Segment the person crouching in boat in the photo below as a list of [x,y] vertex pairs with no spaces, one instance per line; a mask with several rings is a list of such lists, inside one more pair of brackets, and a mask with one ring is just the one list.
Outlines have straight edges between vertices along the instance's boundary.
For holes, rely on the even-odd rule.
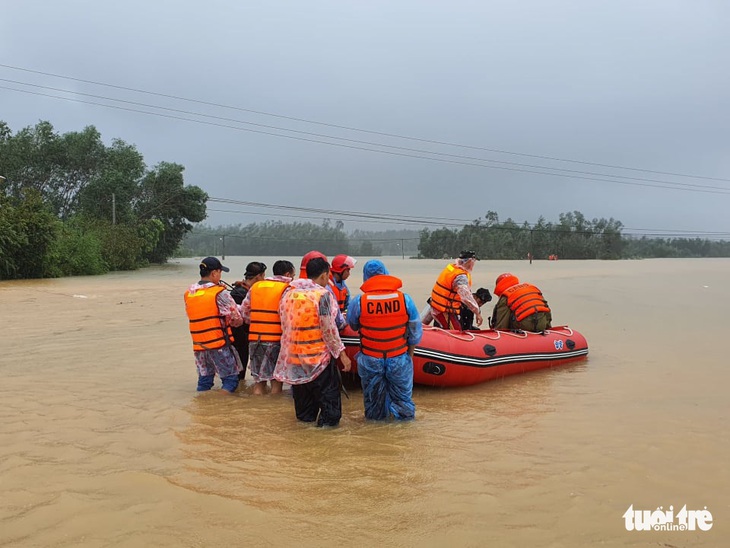
[[471,273],[475,264],[479,259],[474,251],[462,251],[457,259],[452,263],[448,264],[440,274],[433,287],[430,299],[431,315],[436,326],[444,329],[455,330],[461,330],[460,313],[462,304],[474,313],[477,327],[482,325],[483,319],[478,305],[471,291]]
[[364,292],[351,301],[347,318],[350,327],[360,333],[360,351],[357,355],[358,373],[360,377],[363,391],[365,413],[366,419],[385,420],[392,414],[396,420],[409,420],[415,418],[415,405],[412,399],[413,377],[413,355],[415,347],[421,340],[423,331],[418,309],[411,297],[400,290],[402,283],[400,279],[390,275],[384,264],[378,260],[370,260],[363,265],[363,283],[360,288]]
[[200,281],[190,286],[184,295],[186,311],[189,321],[189,329],[192,337],[195,362],[198,373],[197,391],[207,391],[213,388],[215,373],[221,378],[223,391],[232,393],[237,389],[239,382],[238,375],[242,368],[238,354],[234,347],[230,327],[240,326],[243,321],[237,306],[230,294],[220,282],[222,271],[230,272],[216,257],[206,257],[199,265]]
[[[466,306],[463,303],[461,307],[460,317],[461,329],[464,331],[477,329],[474,324],[474,313]],[[486,303],[492,301],[492,296],[488,289],[484,288],[479,288],[473,295],[474,299],[480,308]]]
[[490,320],[490,325],[493,329],[508,330],[518,330],[534,332],[540,332],[550,328],[552,319],[551,310],[541,291],[534,285],[520,282],[516,276],[510,273],[503,273],[497,277],[494,292],[499,298]]

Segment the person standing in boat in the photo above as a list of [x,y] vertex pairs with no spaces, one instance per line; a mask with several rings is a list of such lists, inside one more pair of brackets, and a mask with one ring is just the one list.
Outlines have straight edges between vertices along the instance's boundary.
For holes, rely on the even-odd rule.
[[238,354],[233,346],[231,328],[242,324],[242,318],[238,309],[230,294],[220,282],[223,271],[229,271],[216,257],[205,257],[199,265],[200,281],[190,286],[184,295],[186,311],[189,321],[189,329],[192,337],[195,362],[198,373],[197,391],[209,391],[213,386],[216,373],[222,381],[222,390],[232,394],[240,384],[238,374],[242,368]]
[[[243,280],[234,282],[234,287],[231,291],[231,296],[237,305],[241,305],[251,287],[257,282],[264,279],[267,266],[262,262],[258,262],[254,261],[249,263],[246,267]],[[249,359],[249,325],[247,321],[239,326],[232,329],[234,340],[234,345],[239,355],[242,365],[242,369],[239,375],[239,382],[244,380]]]
[[461,330],[460,313],[462,305],[466,306],[476,317],[476,325],[481,326],[483,319],[478,305],[471,291],[471,273],[478,258],[474,251],[462,251],[457,259],[452,263],[448,264],[440,274],[433,287],[430,299],[431,315],[436,326],[444,329],[455,330]]
[[290,261],[280,260],[273,263],[273,277],[268,277],[253,284],[239,308],[244,322],[249,324],[248,340],[250,359],[250,372],[255,383],[253,387],[253,395],[262,395],[266,388],[267,382],[271,382],[271,394],[278,394],[282,392],[282,383],[273,378],[273,374],[280,351],[281,329],[281,323],[279,313],[279,307],[282,295],[295,275],[295,267]]
[[362,385],[366,419],[385,420],[392,414],[396,420],[409,420],[415,418],[415,405],[412,399],[413,377],[413,354],[416,345],[421,341],[423,330],[419,312],[412,298],[400,290],[402,283],[400,279],[390,275],[384,264],[378,260],[369,260],[363,267],[363,283],[360,288],[364,292],[352,300],[347,317],[350,327],[360,333],[360,351],[357,356],[358,371]]
[[346,316],[348,306],[350,299],[350,292],[345,282],[349,278],[351,269],[353,269],[357,261],[353,257],[342,254],[334,257],[331,265],[330,274],[329,287],[335,296],[339,309],[343,316]]
[[526,283],[521,283],[515,274],[503,273],[496,278],[494,293],[499,297],[490,320],[490,325],[493,329],[508,330],[518,330],[534,332],[541,332],[551,327],[552,317],[550,308],[542,293],[536,286]]
[[331,292],[327,288],[329,277],[329,265],[326,260],[318,257],[309,260],[306,266],[307,278],[293,280],[283,295],[279,309],[282,326],[281,348],[274,373],[274,379],[291,385],[297,419],[304,422],[317,422],[317,426],[338,426],[342,414],[340,389],[341,383],[336,358],[340,358],[345,372],[350,370],[351,362],[346,353],[335,322],[338,308]]
[[[462,303],[460,314],[460,321],[462,330],[464,331],[477,329],[474,323],[474,313],[466,306]],[[479,288],[473,295],[474,299],[480,308],[486,303],[492,301],[492,296],[487,288]]]

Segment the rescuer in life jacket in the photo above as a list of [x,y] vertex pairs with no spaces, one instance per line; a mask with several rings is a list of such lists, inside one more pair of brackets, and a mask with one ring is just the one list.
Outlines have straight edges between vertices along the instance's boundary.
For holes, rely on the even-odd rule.
[[[328,260],[326,256],[319,251],[313,250],[304,255],[301,261],[299,278],[303,279],[307,279],[306,268],[309,261],[314,258],[320,258],[327,262]],[[338,305],[336,323],[338,330],[342,330],[347,325],[343,314]],[[337,300],[337,295],[334,290],[332,285],[327,284],[327,288],[334,296],[335,300]]]
[[363,391],[365,413],[366,419],[385,420],[392,414],[396,420],[409,420],[415,418],[415,405],[412,399],[413,375],[413,356],[416,345],[421,341],[423,329],[418,310],[412,298],[400,290],[402,283],[400,279],[390,275],[384,264],[378,260],[370,260],[363,265],[363,283],[360,288],[364,292],[351,301],[347,318],[350,327],[360,333],[360,351],[357,355],[358,373],[360,377]]
[[427,325],[433,319],[435,325],[444,329],[455,330],[461,330],[460,314],[462,304],[474,313],[477,326],[481,326],[483,321],[479,306],[473,296],[471,289],[472,280],[471,273],[478,258],[474,251],[462,251],[457,259],[452,263],[448,264],[438,277],[433,287],[429,301],[431,310],[424,313],[422,321]]
[[329,286],[336,299],[341,313],[346,317],[347,310],[351,295],[348,287],[345,282],[349,278],[351,269],[353,269],[357,261],[354,258],[347,255],[338,255],[333,258],[330,273]]
[[222,265],[216,257],[205,257],[199,265],[200,281],[190,286],[184,295],[186,311],[189,321],[189,330],[192,338],[195,362],[198,373],[197,391],[207,391],[213,387],[215,374],[222,380],[222,390],[232,394],[240,384],[238,375],[242,368],[238,354],[232,344],[230,327],[242,325],[242,318],[238,308],[230,294],[220,282],[223,271],[229,272],[228,268]]
[[335,426],[339,423],[342,411],[341,407],[340,376],[335,359],[341,359],[344,371],[350,371],[351,363],[334,320],[339,311],[332,294],[327,288],[329,277],[329,265],[326,260],[318,257],[310,260],[306,266],[307,278],[293,280],[282,296],[279,310],[282,328],[281,347],[274,374],[274,379],[291,385],[297,419],[304,422],[317,422],[317,426]]
[[[235,302],[240,306],[247,294],[251,286],[260,280],[264,279],[267,266],[262,262],[253,261],[249,263],[246,267],[243,280],[234,282],[234,286],[230,293]],[[242,370],[239,374],[239,381],[243,381],[246,374],[247,365],[249,361],[249,344],[248,340],[249,328],[249,323],[245,320],[242,325],[232,328],[233,342],[241,360]]]
[[290,261],[280,260],[273,263],[273,277],[268,277],[253,284],[240,306],[241,313],[244,322],[250,324],[246,343],[249,347],[251,376],[254,381],[253,395],[261,395],[266,391],[267,382],[271,382],[271,394],[278,394],[282,392],[282,383],[273,378],[273,374],[280,351],[281,327],[279,308],[282,295],[295,275],[295,267]]
[[534,285],[520,282],[516,276],[510,273],[503,273],[496,278],[494,293],[500,298],[494,308],[490,323],[492,329],[509,330],[518,330],[534,332],[540,332],[550,328],[552,320],[551,310],[541,291]]

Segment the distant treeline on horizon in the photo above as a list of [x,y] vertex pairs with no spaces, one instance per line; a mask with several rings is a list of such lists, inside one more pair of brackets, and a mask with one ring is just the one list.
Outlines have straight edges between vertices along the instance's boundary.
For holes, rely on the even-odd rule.
[[193,257],[209,255],[264,256],[300,256],[315,248],[329,256],[342,253],[357,256],[401,255],[405,257],[443,259],[457,256],[461,250],[468,249],[487,259],[517,260],[527,258],[529,253],[534,259],[618,259],[730,257],[730,241],[680,237],[656,238],[622,234],[623,224],[613,218],[588,220],[578,211],[560,214],[557,223],[548,222],[541,216],[536,224],[518,223],[510,219],[500,223],[497,212],[489,211],[484,217],[460,228],[448,228],[413,230],[357,231],[347,234],[341,221],[333,223],[326,218],[322,223],[269,221],[257,223],[220,226],[196,225],[185,237],[175,255]]

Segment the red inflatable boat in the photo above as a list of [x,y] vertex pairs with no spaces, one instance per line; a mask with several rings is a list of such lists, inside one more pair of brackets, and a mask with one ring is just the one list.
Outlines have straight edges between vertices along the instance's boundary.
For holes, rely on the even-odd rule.
[[[517,332],[488,330],[460,332],[425,326],[423,337],[414,354],[414,384],[445,387],[471,385],[503,377],[586,359],[588,352],[587,340],[581,334],[567,326],[556,327],[541,333]],[[353,372],[356,368],[354,357],[359,348],[359,335],[348,327],[340,333],[348,355],[353,361]]]

